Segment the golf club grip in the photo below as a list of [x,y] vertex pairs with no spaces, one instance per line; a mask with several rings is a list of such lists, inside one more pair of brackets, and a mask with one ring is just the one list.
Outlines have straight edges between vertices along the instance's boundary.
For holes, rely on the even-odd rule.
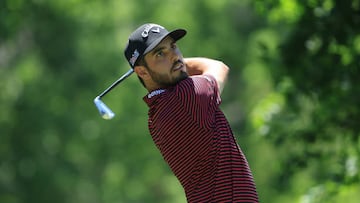
[[131,69],[129,70],[117,80],[112,84],[105,90],[99,95],[99,98],[103,97],[105,95],[109,92],[120,83],[132,74],[134,71],[135,70]]

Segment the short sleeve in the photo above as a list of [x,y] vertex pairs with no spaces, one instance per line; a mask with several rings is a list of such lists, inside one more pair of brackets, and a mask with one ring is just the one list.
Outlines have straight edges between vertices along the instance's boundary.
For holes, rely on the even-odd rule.
[[217,83],[214,77],[207,75],[200,75],[198,76],[193,76],[186,79],[179,83],[176,87],[176,91],[180,101],[185,109],[201,127],[210,128],[213,126],[214,116],[217,109],[221,102],[220,94],[219,93]]

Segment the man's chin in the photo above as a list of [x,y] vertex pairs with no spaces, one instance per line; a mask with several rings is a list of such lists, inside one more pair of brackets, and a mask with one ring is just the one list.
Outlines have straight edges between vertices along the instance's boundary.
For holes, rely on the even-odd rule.
[[159,87],[166,88],[171,87],[176,85],[183,80],[189,77],[187,73],[188,72],[182,71],[179,74],[179,75],[172,77],[172,79],[165,82],[164,80],[160,81],[162,80],[157,80],[157,83],[161,86]]
[[188,72],[182,71],[181,71],[179,76],[177,78],[177,82],[179,82],[189,77],[187,73]]

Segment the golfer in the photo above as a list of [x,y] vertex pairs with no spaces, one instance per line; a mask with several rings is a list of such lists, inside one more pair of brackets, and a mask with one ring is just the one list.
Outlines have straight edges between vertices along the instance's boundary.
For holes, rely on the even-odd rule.
[[221,102],[220,94],[226,81],[229,68],[222,62],[206,58],[184,58],[176,43],[180,39],[187,33],[185,29],[177,29],[170,32],[160,25],[154,24],[144,24],[138,28],[129,36],[129,40],[125,50],[125,56],[129,63],[136,73],[144,87],[148,90],[148,94],[143,98],[149,108],[148,116],[148,127],[153,140],[165,160],[183,187],[188,202],[258,202],[258,197],[252,174],[247,161],[236,141],[230,126],[219,106]]

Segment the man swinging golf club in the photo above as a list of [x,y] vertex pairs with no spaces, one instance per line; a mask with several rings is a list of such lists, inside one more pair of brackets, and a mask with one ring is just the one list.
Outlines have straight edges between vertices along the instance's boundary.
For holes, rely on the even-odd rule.
[[165,160],[183,187],[188,202],[258,202],[258,197],[252,174],[245,157],[235,140],[231,129],[223,113],[219,107],[221,101],[220,94],[226,81],[229,68],[222,62],[206,58],[183,58],[182,53],[175,42],[185,36],[186,30],[180,28],[170,32],[160,25],[154,24],[144,24],[138,28],[130,35],[125,51],[125,56],[133,70],[149,93],[143,98],[149,108],[148,117],[148,127],[153,140]]

